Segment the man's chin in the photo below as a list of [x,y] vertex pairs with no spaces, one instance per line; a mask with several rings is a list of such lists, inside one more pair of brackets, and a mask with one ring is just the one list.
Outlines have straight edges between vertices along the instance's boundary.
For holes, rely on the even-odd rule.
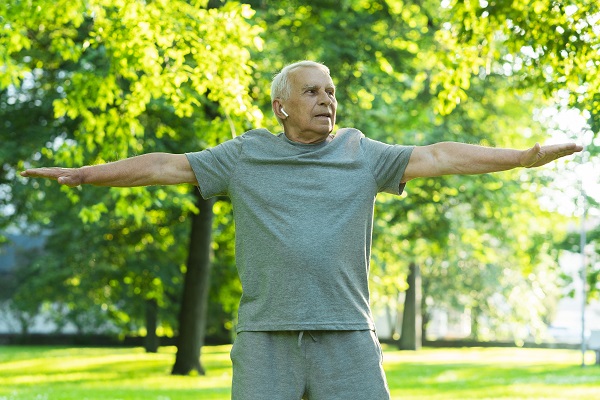
[[334,124],[330,122],[326,127],[322,130],[323,134],[330,134],[334,129]]

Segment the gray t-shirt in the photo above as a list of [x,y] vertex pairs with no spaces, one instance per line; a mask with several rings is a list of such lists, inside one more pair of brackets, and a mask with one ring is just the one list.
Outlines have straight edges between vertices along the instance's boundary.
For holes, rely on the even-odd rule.
[[186,154],[198,180],[200,192],[204,198],[227,194],[232,201],[236,231],[236,262],[243,289],[239,310],[237,331],[322,330],[350,330],[375,329],[369,306],[368,277],[374,203],[377,192],[402,193],[404,186],[400,182],[414,147],[386,144],[369,139],[356,129],[340,129],[330,141],[312,145],[303,144],[291,141],[282,133],[276,136],[264,129],[256,129],[207,150]]

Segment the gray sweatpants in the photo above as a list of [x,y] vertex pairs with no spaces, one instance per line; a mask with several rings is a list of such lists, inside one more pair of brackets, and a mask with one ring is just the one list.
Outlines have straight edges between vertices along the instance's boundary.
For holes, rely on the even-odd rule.
[[390,396],[382,365],[382,351],[375,333],[369,330],[359,331],[309,331],[239,332],[231,352],[233,367],[232,400],[298,400],[302,399],[317,400],[388,400]]

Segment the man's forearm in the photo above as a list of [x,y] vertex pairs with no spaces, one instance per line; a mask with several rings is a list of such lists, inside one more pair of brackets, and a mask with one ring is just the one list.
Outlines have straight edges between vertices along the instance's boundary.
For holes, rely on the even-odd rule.
[[501,148],[493,148],[475,145],[451,142],[441,142],[430,146],[434,165],[436,169],[436,175],[461,174],[466,175],[487,173],[507,170],[522,166],[521,161],[524,151],[520,150]]
[[90,166],[86,166],[79,168],[81,175],[81,184],[89,184],[99,186],[130,187],[131,186],[145,186],[161,184],[161,176],[154,171],[160,168],[157,164],[159,164],[164,155],[160,153],[150,153],[109,163]]

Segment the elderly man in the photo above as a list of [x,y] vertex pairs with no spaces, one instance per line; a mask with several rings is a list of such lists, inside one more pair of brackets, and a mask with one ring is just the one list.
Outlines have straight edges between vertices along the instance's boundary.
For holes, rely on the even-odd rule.
[[326,66],[310,61],[303,61],[285,67],[272,81],[272,108],[283,127],[283,133],[274,135],[264,129],[253,130],[210,149],[186,154],[151,153],[107,164],[77,168],[41,168],[24,171],[22,176],[52,178],[65,185],[138,186],[188,183],[198,185],[203,198],[227,194],[232,201],[236,226],[236,262],[243,289],[239,310],[238,334],[231,353],[233,364],[233,399],[271,400],[318,399],[389,399],[389,393],[382,365],[382,356],[369,306],[368,277],[374,200],[378,192],[401,193],[410,179],[451,174],[480,174],[522,167],[536,167],[583,149],[572,144],[542,146],[538,144],[527,150],[502,149],[447,142],[424,146],[390,145],[366,138],[360,131],[350,128],[340,129],[333,135],[337,106],[335,87]]

